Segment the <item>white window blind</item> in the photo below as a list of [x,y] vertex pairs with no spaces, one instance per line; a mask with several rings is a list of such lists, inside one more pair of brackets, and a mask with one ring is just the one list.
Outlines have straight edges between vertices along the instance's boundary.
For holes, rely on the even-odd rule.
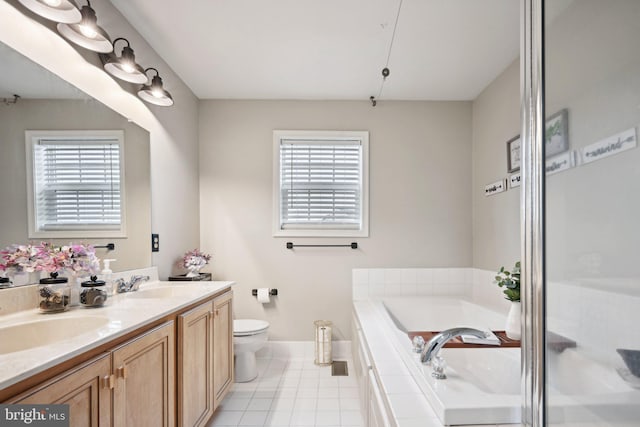
[[34,200],[36,225],[37,231],[58,230],[112,230],[120,229],[122,221],[121,160],[121,145],[118,138],[101,137],[97,138],[74,139],[66,140],[59,138],[52,139],[40,138],[33,144],[34,190]]
[[284,137],[279,138],[279,230],[299,229],[363,230],[363,173],[364,145],[361,137],[328,138],[319,136],[306,138]]

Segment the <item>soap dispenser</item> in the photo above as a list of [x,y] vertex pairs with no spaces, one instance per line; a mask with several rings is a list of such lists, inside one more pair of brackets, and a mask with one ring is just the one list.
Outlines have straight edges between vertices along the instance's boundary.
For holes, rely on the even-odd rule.
[[114,295],[117,289],[114,285],[113,274],[112,270],[110,268],[110,263],[116,261],[116,259],[103,259],[103,270],[101,271],[102,279],[106,284],[106,291],[108,295]]

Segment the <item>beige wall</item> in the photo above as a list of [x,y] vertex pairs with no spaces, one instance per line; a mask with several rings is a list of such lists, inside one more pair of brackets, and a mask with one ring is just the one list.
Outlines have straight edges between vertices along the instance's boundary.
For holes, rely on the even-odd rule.
[[472,187],[473,209],[473,267],[489,270],[497,270],[502,266],[511,266],[520,259],[520,221],[519,200],[520,192],[518,188],[491,196],[484,196],[485,185],[508,177],[506,142],[520,133],[520,115],[519,60],[516,60],[502,73],[474,100],[472,109],[473,119],[472,131],[473,135],[473,176]]
[[[612,8],[596,0],[573,2],[557,16],[546,30],[546,116],[550,115],[564,108],[568,109],[570,149],[576,150],[627,129],[640,126],[638,89],[640,85],[640,62],[634,53],[640,34],[635,18],[640,12],[640,4],[634,0],[618,0]],[[620,197],[638,193],[638,162],[640,151],[638,149],[547,177],[547,270],[554,281],[601,275],[627,277],[637,275],[635,266],[640,228],[636,226],[640,206],[635,197]],[[506,162],[506,141],[519,133],[519,65],[517,60],[491,83],[473,103],[473,267],[493,270],[519,259],[519,189],[489,197],[483,195],[483,185],[508,176]]]
[[56,33],[55,26],[27,11],[15,0],[0,2],[0,41],[40,64],[94,98],[138,124],[150,132],[152,230],[160,235],[161,251],[152,255],[152,263],[158,266],[160,277],[165,278],[173,272],[175,261],[187,250],[199,246],[198,171],[198,106],[197,99],[190,90],[109,1],[92,2],[100,23],[112,37],[126,37],[134,48],[137,61],[145,67],[155,67],[160,71],[166,89],[173,95],[176,104],[170,108],[151,106],[136,98],[134,85],[120,84],[104,72],[96,54],[73,46]]
[[114,241],[117,249],[107,254],[105,250],[98,248],[97,253],[100,258],[115,258],[119,262],[112,264],[115,271],[151,266],[151,253],[149,245],[149,236],[151,229],[149,133],[103,105],[93,100],[31,100],[21,99],[16,105],[0,105],[0,182],[6,183],[0,187],[0,249],[12,243],[24,243],[28,242],[27,187],[25,149],[25,130],[124,130],[125,183],[127,230],[127,239],[65,239],[53,240],[59,244],[68,244],[70,240],[101,244]]
[[[200,142],[201,236],[202,248],[213,254],[211,270],[216,278],[236,280],[235,313],[237,317],[263,318],[271,322],[270,337],[276,340],[313,340],[313,319],[328,319],[335,322],[334,336],[339,339],[348,338],[351,307],[351,268],[360,267],[471,267],[471,103],[464,102],[381,102],[374,108],[367,102],[227,101],[202,101],[200,105]],[[369,130],[370,137],[370,238],[325,239],[272,238],[272,131],[276,129],[341,130]],[[355,239],[361,245],[359,250],[338,248],[286,250],[284,243],[289,240],[299,243],[345,243]],[[261,306],[251,294],[251,288],[276,287],[280,292],[271,306]]]
[[[568,108],[569,135],[570,147],[577,150],[628,129],[635,128],[637,135],[640,128],[640,61],[638,54],[640,3],[635,0],[617,0],[608,4],[593,0],[584,0],[572,3],[547,31],[546,109],[549,115],[563,108]],[[636,148],[547,178],[547,273],[552,280],[591,280],[606,289],[611,289],[618,278],[634,278],[633,285],[621,292],[639,295],[637,260],[639,255],[640,228],[637,221],[640,216],[640,149]]]

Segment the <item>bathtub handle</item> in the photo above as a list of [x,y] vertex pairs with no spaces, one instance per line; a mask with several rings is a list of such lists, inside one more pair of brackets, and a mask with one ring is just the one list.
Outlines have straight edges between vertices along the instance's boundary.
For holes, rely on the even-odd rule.
[[417,335],[413,338],[412,342],[413,346],[413,351],[417,353],[422,353],[423,350],[425,345],[425,341],[423,337],[419,335]]
[[447,365],[445,360],[441,356],[437,356],[432,359],[432,365],[433,371],[431,375],[433,378],[441,380],[442,379],[446,379],[447,377],[445,373],[445,369]]

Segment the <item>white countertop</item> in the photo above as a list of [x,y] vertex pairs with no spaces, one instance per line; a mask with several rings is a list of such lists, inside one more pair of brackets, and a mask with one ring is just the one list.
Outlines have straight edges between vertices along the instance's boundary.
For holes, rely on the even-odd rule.
[[106,317],[107,323],[100,328],[78,334],[72,329],[68,329],[68,338],[51,344],[0,355],[0,390],[47,369],[155,321],[169,314],[222,291],[230,289],[234,282],[225,281],[199,282],[166,282],[156,281],[141,284],[139,292],[156,287],[187,287],[191,290],[187,293],[163,298],[146,298],[132,297],[135,292],[130,294],[118,294],[109,298],[105,306],[97,308],[72,307],[66,312],[55,314],[40,314],[37,309],[23,311],[0,317],[0,342],[3,338],[3,328],[30,322],[69,318],[77,318],[80,323],[83,317]]

